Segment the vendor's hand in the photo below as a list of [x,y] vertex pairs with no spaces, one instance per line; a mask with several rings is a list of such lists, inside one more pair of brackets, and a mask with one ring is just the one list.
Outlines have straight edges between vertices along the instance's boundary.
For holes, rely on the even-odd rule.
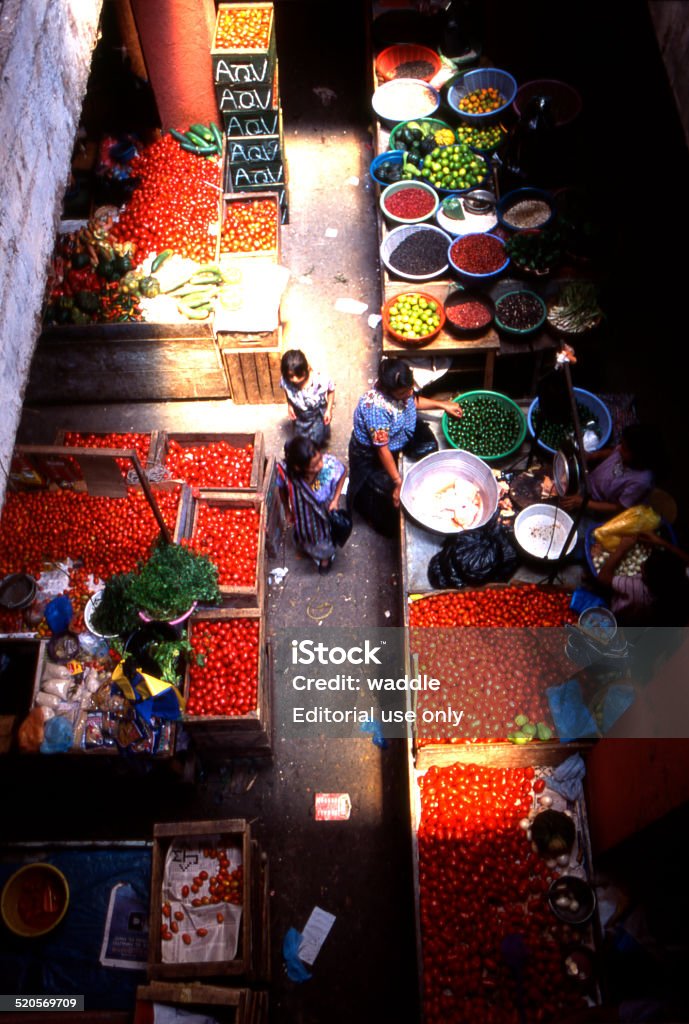
[[337,510],[339,501],[339,498],[335,498],[329,503],[328,507],[328,511],[331,512]]
[[328,411],[325,411],[323,415],[323,422],[325,425],[329,425],[331,423],[332,419],[332,413]]
[[395,508],[400,508],[400,495],[402,483],[401,480],[394,486],[392,493],[392,501]]
[[290,404],[288,407],[288,417],[291,421],[295,421],[297,418],[296,413],[292,406]]
[[575,510],[580,508],[583,502],[582,495],[572,495],[572,496],[561,498],[561,506],[567,511]]
[[630,550],[637,542],[640,537],[636,534],[632,535],[626,535],[621,537],[615,552],[625,552]]
[[445,412],[450,416],[454,418],[461,418],[463,414],[463,410],[459,404],[455,402],[444,402],[442,406]]

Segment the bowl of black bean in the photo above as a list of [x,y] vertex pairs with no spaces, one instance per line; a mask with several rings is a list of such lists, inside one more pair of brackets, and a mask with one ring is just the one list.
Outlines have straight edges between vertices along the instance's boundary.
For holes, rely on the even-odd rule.
[[381,259],[390,273],[399,278],[410,281],[424,281],[437,277],[448,270],[448,249],[451,239],[442,229],[428,224],[421,223],[412,225],[403,225],[393,229],[385,236],[380,248]]
[[545,303],[539,295],[529,289],[522,289],[507,292],[495,302],[495,308],[494,321],[498,329],[510,335],[520,337],[530,336],[544,325],[547,314],[547,308]]

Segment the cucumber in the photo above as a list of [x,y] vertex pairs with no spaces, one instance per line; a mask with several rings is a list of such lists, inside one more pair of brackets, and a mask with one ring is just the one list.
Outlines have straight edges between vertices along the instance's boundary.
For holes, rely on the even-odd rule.
[[219,128],[215,123],[216,122],[211,122],[209,126],[212,135],[216,143],[219,153],[222,149],[222,145],[223,141],[222,134]]
[[190,125],[189,132],[190,132],[204,140],[207,144],[211,144],[215,141],[214,136],[209,126],[204,125],[200,123]]
[[207,305],[209,305],[209,300],[215,292],[209,294],[207,291],[199,292],[189,294],[184,297],[184,304],[193,309]]
[[218,273],[205,272],[192,275],[190,279],[190,284],[199,286],[210,285],[216,285],[223,282],[222,274]]
[[181,148],[196,155],[210,156],[216,154],[215,146],[201,146],[195,145],[189,142],[184,143],[180,143]]
[[186,136],[186,135],[170,127],[169,131],[170,135],[177,140],[181,144],[187,143],[189,141]]
[[194,145],[201,147],[212,145],[214,145],[213,139],[207,140],[202,136],[198,135],[190,129],[185,134],[187,141]]
[[173,255],[174,250],[170,249],[166,249],[157,254],[151,265],[151,273],[154,273],[169,257]]
[[179,302],[177,305],[178,310],[186,317],[192,319],[205,319],[209,316],[211,309],[210,305],[206,304],[207,305],[194,308],[190,307],[184,303]]
[[204,286],[198,283],[187,282],[173,291],[174,298],[184,298],[186,302],[188,296],[198,296],[203,295],[207,298],[215,291],[216,287],[215,283],[210,283]]

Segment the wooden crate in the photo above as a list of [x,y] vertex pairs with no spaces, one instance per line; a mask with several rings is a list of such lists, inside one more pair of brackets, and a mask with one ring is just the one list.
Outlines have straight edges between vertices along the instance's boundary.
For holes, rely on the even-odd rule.
[[[255,888],[250,826],[244,819],[223,819],[216,821],[191,821],[175,823],[158,823],[154,825],[151,878],[151,909],[149,925],[148,979],[189,979],[219,977],[251,979],[255,973],[255,963],[260,960],[260,937],[253,934],[254,909],[253,904]],[[167,854],[177,841],[180,846],[187,845],[198,849],[223,846],[241,847],[243,868],[242,907],[237,954],[233,960],[163,962],[163,940],[161,935],[165,862]],[[189,857],[189,881],[190,887],[200,858],[194,854]]]
[[[260,431],[253,433],[221,433],[160,431],[158,435],[154,458],[155,464],[165,467],[170,441],[174,441],[186,448],[193,449],[220,442],[225,442],[234,448],[243,448],[253,444],[253,457],[250,481],[246,488],[227,488],[233,491],[257,491],[262,486],[266,467],[264,434]],[[213,490],[226,490],[220,486],[216,486]]]
[[[273,3],[222,3],[218,5],[211,55],[213,71],[213,81],[216,86],[240,87],[269,81],[276,63],[276,37]],[[267,46],[254,49],[233,45],[231,49],[218,47],[216,40],[217,30],[226,13],[243,10],[258,10],[269,12],[270,16]]]
[[282,326],[273,331],[263,334],[244,334],[223,332],[217,336],[227,374],[232,400],[237,404],[283,404],[285,395],[280,386],[281,371],[280,367],[283,349]]
[[241,114],[251,114],[260,116],[266,113],[276,113],[280,110],[278,65],[276,60],[271,79],[263,82],[232,85],[228,85],[220,83],[215,86],[215,91],[218,110],[221,116]]
[[268,993],[244,987],[231,987],[193,982],[173,982],[155,981],[137,988],[137,999],[133,1024],[153,1024],[152,1004],[163,1004],[182,1008],[208,1015],[223,1024],[268,1024]]
[[[185,728],[195,746],[200,752],[227,755],[253,755],[267,756],[271,754],[272,734],[272,690],[273,668],[271,647],[266,645],[264,618],[258,609],[206,609],[196,612],[189,621],[189,631],[192,636],[194,624],[201,621],[215,622],[236,618],[251,618],[259,621],[257,706],[245,715],[192,716],[185,713],[182,720]],[[190,687],[190,676],[188,668],[184,680],[183,694],[186,700]]]
[[37,404],[76,404],[93,402],[96,396],[99,403],[116,402],[193,400],[229,398],[229,391],[222,362],[211,324],[190,324],[119,323],[45,328],[39,337],[27,384],[26,401]]
[[[276,263],[280,262],[281,252],[281,230],[280,196],[277,191],[264,188],[258,190],[225,192],[222,197],[220,230],[218,234],[218,246],[216,254],[216,262],[224,263],[228,260],[243,258],[250,256],[269,258]],[[226,220],[231,219],[234,212],[246,214],[254,204],[269,202],[275,207],[272,216],[274,223],[275,246],[267,250],[251,250],[244,252],[230,252],[223,249],[222,227]]]
[[254,582],[250,585],[220,584],[219,588],[222,595],[224,607],[233,608],[248,608],[261,609],[263,604],[265,577],[265,504],[261,494],[201,488],[197,496],[193,498],[193,508],[188,536],[191,541],[195,537],[198,522],[200,506],[204,504],[227,510],[254,508],[258,514],[258,545],[256,563],[256,574]]
[[[155,459],[159,444],[159,431],[156,430],[139,432],[135,431],[103,431],[81,430],[69,431],[61,429],[56,432],[53,444],[59,446],[65,446],[65,436],[70,433],[76,433],[85,436],[89,435],[99,438],[114,434],[139,433],[149,438],[148,452],[145,460],[142,461],[142,468],[147,470],[152,468],[155,463]],[[76,445],[72,447],[83,447]]]

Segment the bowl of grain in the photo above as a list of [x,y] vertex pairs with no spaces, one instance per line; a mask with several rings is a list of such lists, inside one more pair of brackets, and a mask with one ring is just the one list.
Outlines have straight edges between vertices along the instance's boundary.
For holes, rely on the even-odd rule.
[[543,228],[551,222],[555,213],[555,206],[553,197],[546,191],[532,187],[523,187],[506,193],[497,204],[496,212],[499,224],[507,230],[515,231],[531,228]]

